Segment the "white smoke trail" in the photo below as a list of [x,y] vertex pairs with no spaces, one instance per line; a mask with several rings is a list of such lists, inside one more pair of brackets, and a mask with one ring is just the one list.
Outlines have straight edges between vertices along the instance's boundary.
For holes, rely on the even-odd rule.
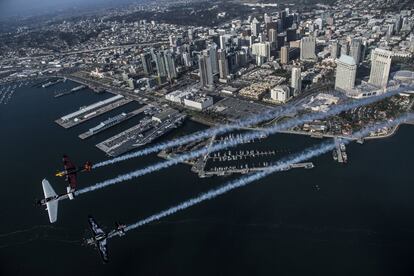
[[401,89],[397,89],[382,95],[361,100],[341,105],[335,106],[326,112],[322,112],[307,114],[297,118],[291,119],[274,126],[257,131],[249,132],[233,140],[229,140],[213,145],[208,148],[204,148],[190,152],[174,157],[169,160],[160,162],[138,170],[126,174],[120,175],[116,177],[79,190],[74,193],[78,195],[94,191],[99,189],[135,178],[176,165],[185,161],[194,159],[209,153],[226,149],[259,138],[263,135],[269,135],[274,134],[282,130],[288,129],[317,119],[320,119],[340,113],[344,111],[352,109],[378,101],[401,92]]
[[[258,124],[258,123],[266,121],[282,115],[294,112],[299,110],[299,108],[292,105],[289,105],[283,108],[275,110],[270,110],[261,114],[253,116],[244,120],[240,120],[231,124],[227,124],[191,134],[166,142],[157,144],[142,150],[124,155],[108,160],[97,163],[92,167],[97,168],[113,164],[135,158],[140,157],[166,149],[187,144],[191,142],[197,141],[236,130],[241,128]],[[378,101],[399,93],[407,88],[402,87],[400,88],[395,88],[382,95],[357,101],[354,102],[364,105]],[[315,119],[325,118],[327,113],[321,112],[313,114]],[[356,104],[356,107],[361,105]]]
[[[267,170],[255,173],[230,182],[218,188],[209,191],[163,211],[139,221],[126,227],[124,231],[129,231],[135,229],[152,222],[171,215],[205,201],[213,199],[230,191],[247,185],[253,182],[261,179],[273,173],[289,168],[289,166],[296,163],[303,162],[311,158],[327,153],[335,148],[335,142],[324,142],[319,146],[310,148],[298,154],[286,158],[281,161],[277,162],[277,164],[268,168]],[[414,114],[408,114],[395,120],[383,122],[379,124],[375,124],[358,132],[353,135],[354,138],[361,138],[365,137],[372,132],[385,127],[391,127],[407,121],[414,120]],[[344,143],[348,143],[352,140],[343,140]]]
[[215,136],[220,135],[249,126],[252,126],[271,119],[300,110],[300,108],[290,104],[289,105],[275,109],[269,110],[260,114],[241,120],[236,121],[231,123],[210,128],[210,129],[200,131],[165,142],[160,143],[142,150],[127,154],[108,160],[97,163],[93,165],[93,168],[98,168],[124,161],[134,158],[141,157],[170,148],[181,146],[196,141],[198,141]]

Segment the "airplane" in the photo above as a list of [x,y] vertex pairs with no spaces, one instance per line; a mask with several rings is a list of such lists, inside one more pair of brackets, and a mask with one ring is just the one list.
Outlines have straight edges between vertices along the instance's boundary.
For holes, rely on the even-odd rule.
[[59,177],[65,177],[65,179],[69,184],[67,188],[66,193],[58,195],[54,190],[51,185],[47,179],[43,179],[42,184],[44,198],[36,201],[36,205],[42,206],[46,206],[46,209],[48,212],[50,222],[53,223],[57,221],[58,206],[58,202],[62,200],[67,199],[73,200],[75,191],[77,186],[77,172],[90,172],[93,166],[91,162],[86,162],[82,168],[77,168],[71,161],[67,155],[63,155],[63,162],[64,170],[58,171],[55,175]]
[[[60,177],[65,177],[65,181],[69,183],[70,190],[75,190],[77,185],[77,173],[80,172],[89,172],[91,171],[93,167],[91,162],[86,162],[83,166],[78,168],[69,158],[67,155],[63,155],[63,162],[64,170],[58,171],[55,174],[55,176]],[[68,187],[68,191],[69,193],[69,189]]]
[[42,186],[44,194],[44,199],[39,200],[35,203],[40,206],[46,206],[46,209],[48,213],[50,222],[53,223],[57,221],[58,206],[58,202],[62,200],[67,199],[73,200],[74,198],[74,190],[71,190],[68,186],[68,190],[67,193],[58,195],[53,189],[51,185],[47,179],[43,179],[42,184]]
[[93,232],[93,237],[86,239],[85,242],[86,245],[95,247],[99,252],[102,259],[104,263],[107,263],[109,260],[107,245],[109,239],[117,236],[121,237],[125,235],[125,231],[126,225],[121,224],[117,223],[115,224],[116,228],[108,233],[104,232],[102,228],[100,227],[92,216],[88,216],[88,220],[92,234]]

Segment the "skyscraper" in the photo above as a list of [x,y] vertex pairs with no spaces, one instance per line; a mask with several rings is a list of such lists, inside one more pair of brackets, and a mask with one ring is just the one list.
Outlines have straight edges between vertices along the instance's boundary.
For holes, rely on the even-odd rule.
[[278,34],[276,29],[269,29],[269,41],[271,44],[271,48],[272,50],[277,49],[277,36]]
[[157,52],[152,49],[152,56],[154,61],[155,61],[158,77],[162,78],[167,76],[167,72],[166,72],[164,60],[162,52]]
[[289,62],[289,50],[290,50],[289,46],[283,46],[282,48],[281,46],[280,56],[281,64],[288,64]]
[[193,29],[188,29],[188,39],[191,41],[195,39],[195,33]]
[[256,56],[257,57],[265,57],[268,61],[270,58],[271,53],[270,50],[270,42],[264,42],[260,43],[256,43],[252,45],[252,54]]
[[286,38],[287,42],[294,41],[298,40],[297,39],[297,29],[295,28],[290,28],[286,30]]
[[349,54],[354,60],[357,65],[359,65],[361,61],[361,49],[362,45],[361,40],[357,39],[352,39],[350,46],[350,54]]
[[348,41],[342,41],[340,45],[341,45],[341,56],[342,54],[346,55],[349,55],[350,49],[350,47]]
[[210,56],[209,57],[208,51],[203,51],[201,55],[200,53],[199,60],[199,64],[200,82],[200,86],[204,88],[209,88],[209,89],[214,87],[214,82],[212,68]]
[[177,78],[177,73],[175,65],[175,61],[173,57],[171,52],[169,50],[165,50],[164,53],[164,61],[165,67],[169,81],[170,81],[173,79]]
[[287,13],[285,9],[283,12],[282,10],[279,14],[280,20],[281,20],[282,32],[286,29],[287,25],[286,19]]
[[251,31],[253,36],[257,37],[259,35],[260,31],[260,25],[259,21],[255,18],[254,18],[251,24]]
[[381,88],[386,88],[390,72],[391,65],[393,53],[389,51],[377,48],[372,51],[371,58],[371,70],[370,74],[369,83],[370,83]]
[[232,36],[228,34],[224,34],[226,35],[221,35],[219,39],[220,41],[220,49],[225,49],[227,44],[231,41]]
[[316,54],[316,41],[315,37],[311,36],[309,37],[305,37],[301,39],[300,46],[300,59],[303,60],[315,60],[317,59]]
[[183,61],[185,66],[187,67],[191,67],[193,64],[192,59],[190,53],[186,52],[182,54],[183,58]]
[[293,67],[292,70],[291,82],[291,86],[293,90],[293,96],[298,96],[301,92],[302,83],[301,76],[301,69],[298,67]]
[[226,52],[227,51],[219,49],[221,50],[218,50],[218,55],[219,69],[220,79],[227,79],[229,72],[228,62],[227,60],[226,53]]
[[217,52],[217,46],[214,42],[208,49],[209,53],[209,58],[210,56],[212,69],[213,74],[217,74],[219,71],[218,65]]
[[410,43],[410,51],[414,53],[414,34],[411,34],[409,39]]
[[340,55],[341,46],[337,40],[333,41],[332,41],[330,45],[331,45],[331,58],[335,59],[339,57]]
[[152,60],[151,55],[150,53],[144,53],[142,54],[141,55],[141,59],[143,67],[144,72],[147,76],[152,74],[153,72]]
[[341,57],[335,61],[337,65],[336,72],[335,89],[340,90],[347,91],[352,90],[355,86],[355,82],[357,69],[357,65],[353,57],[346,55],[341,55]]

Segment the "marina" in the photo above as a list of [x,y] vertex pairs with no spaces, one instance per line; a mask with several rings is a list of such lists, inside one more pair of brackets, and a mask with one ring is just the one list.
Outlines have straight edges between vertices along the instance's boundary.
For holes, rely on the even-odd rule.
[[126,98],[120,95],[117,95],[106,100],[100,101],[86,107],[81,108],[77,111],[62,117],[56,120],[55,122],[66,129],[71,128],[89,120],[112,110],[125,105],[131,102],[132,100]]
[[129,113],[124,113],[124,112],[118,115],[108,119],[102,122],[96,126],[81,134],[79,136],[80,139],[86,139],[91,137],[121,123],[136,116],[136,115],[140,114],[146,110],[151,106],[147,105],[140,108]]
[[22,87],[23,86],[27,85],[27,82],[18,82],[18,83],[7,85],[0,86],[0,104],[5,104],[5,105],[9,103],[15,94],[17,89]]

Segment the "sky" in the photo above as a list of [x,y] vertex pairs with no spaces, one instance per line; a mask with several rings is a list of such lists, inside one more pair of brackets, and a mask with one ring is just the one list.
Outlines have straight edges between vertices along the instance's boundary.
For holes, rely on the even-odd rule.
[[[98,4],[112,4],[120,2],[128,2],[125,0],[61,0],[0,0],[0,18],[3,17],[3,19],[6,17],[18,15],[35,15],[41,13],[51,13],[58,10],[76,7],[92,6]],[[133,0],[127,0],[130,2]]]

